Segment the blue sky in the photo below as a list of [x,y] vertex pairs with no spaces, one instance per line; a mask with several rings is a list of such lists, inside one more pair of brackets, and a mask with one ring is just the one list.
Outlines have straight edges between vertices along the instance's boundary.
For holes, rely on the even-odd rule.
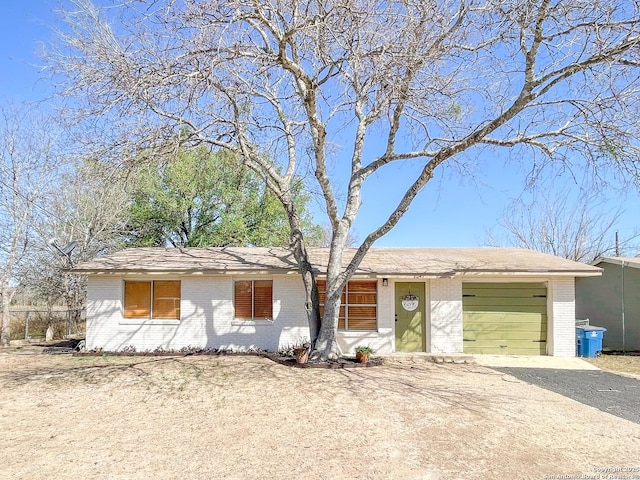
[[[419,195],[408,212],[395,229],[377,242],[376,246],[473,246],[486,244],[486,232],[494,228],[499,218],[512,199],[522,194],[527,163],[505,163],[504,159],[489,153],[477,160],[478,168],[472,169],[473,175],[464,175],[453,169],[441,170]],[[37,67],[43,63],[35,54],[39,45],[52,37],[51,29],[57,20],[53,10],[58,4],[58,0],[5,0],[3,14],[0,18],[0,101],[45,100],[51,93],[51,87]],[[412,171],[412,168],[397,168],[389,175],[380,175],[364,190],[362,211],[354,227],[361,239],[390,213],[391,200],[399,198],[401,191],[399,187]],[[639,227],[640,197],[636,190],[628,189],[624,192],[611,190],[606,194],[607,208],[611,210],[622,209],[623,215],[617,227],[623,237]],[[546,184],[544,189],[571,188],[569,178],[565,176]]]
[[37,66],[43,63],[35,54],[39,44],[46,41],[52,35],[50,29],[54,22],[55,16],[53,10],[57,5],[56,0],[6,0],[3,4],[3,13],[0,18],[0,97],[3,101],[40,100],[46,98],[51,91],[46,81],[41,79]]

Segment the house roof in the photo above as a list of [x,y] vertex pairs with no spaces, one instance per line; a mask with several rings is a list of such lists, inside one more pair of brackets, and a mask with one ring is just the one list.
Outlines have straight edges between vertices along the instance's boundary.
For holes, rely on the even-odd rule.
[[600,257],[593,262],[593,265],[597,265],[601,263],[609,263],[618,265],[622,265],[624,262],[624,266],[628,266],[634,268],[640,268],[640,257],[627,257],[616,256],[612,257]]
[[[459,274],[489,274],[494,273],[538,275],[592,276],[601,274],[600,268],[529,250],[512,248],[372,248],[366,255],[355,275],[376,276],[409,276],[413,277],[448,276]],[[88,274],[123,273],[173,273],[196,274],[245,273],[297,273],[297,265],[290,250],[282,248],[248,247],[205,248],[131,248],[109,255],[78,264],[72,272]],[[325,273],[329,254],[329,248],[309,248],[308,253],[313,267],[320,274]],[[342,258],[345,266],[355,253],[356,249],[346,249]]]

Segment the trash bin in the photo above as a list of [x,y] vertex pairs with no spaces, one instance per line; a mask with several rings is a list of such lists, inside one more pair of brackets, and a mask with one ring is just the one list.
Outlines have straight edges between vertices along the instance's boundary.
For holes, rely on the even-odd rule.
[[593,326],[576,327],[576,356],[594,358],[600,354],[602,350],[602,346],[603,334],[606,330],[606,328]]

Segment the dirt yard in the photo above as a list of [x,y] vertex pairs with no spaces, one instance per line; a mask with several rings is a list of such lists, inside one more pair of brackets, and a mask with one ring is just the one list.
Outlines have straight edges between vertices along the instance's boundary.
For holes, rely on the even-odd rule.
[[586,358],[583,359],[603,370],[607,370],[616,373],[621,373],[638,377],[640,377],[640,355],[625,355],[604,354],[599,357],[593,358]]
[[346,370],[294,369],[258,357],[71,357],[0,352],[0,478],[23,479],[76,478],[109,479],[152,478],[158,479],[277,478],[349,479],[542,479],[574,474],[578,478],[610,478],[596,469],[631,467],[640,479],[640,426],[480,366],[419,363],[390,363],[381,367]]

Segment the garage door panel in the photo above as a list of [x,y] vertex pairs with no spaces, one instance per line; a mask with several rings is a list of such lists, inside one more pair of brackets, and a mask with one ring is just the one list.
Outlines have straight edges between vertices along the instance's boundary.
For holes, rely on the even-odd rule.
[[539,303],[532,302],[527,304],[522,303],[516,305],[514,304],[510,305],[505,302],[497,302],[492,305],[490,304],[480,304],[473,302],[464,302],[465,309],[465,313],[482,312],[498,313],[502,311],[506,313],[544,313],[546,310],[547,303],[546,301]]
[[530,343],[524,342],[520,343],[514,342],[507,344],[499,342],[495,342],[491,343],[487,342],[488,343],[478,344],[473,343],[471,344],[465,343],[465,353],[474,354],[488,354],[521,355],[544,355],[546,352],[546,343]]
[[481,347],[497,348],[502,349],[506,348],[515,349],[523,348],[530,349],[539,349],[541,344],[544,346],[546,342],[536,342],[529,339],[514,339],[507,343],[500,339],[489,339],[482,342],[474,341],[467,341],[468,345],[472,347],[476,346]]
[[495,292],[499,291],[500,293],[496,298],[521,297],[523,292],[534,297],[546,297],[547,293],[546,285],[542,284],[534,284],[521,286],[521,284],[513,285],[501,283],[492,283],[488,284],[474,284],[464,288],[463,296],[480,296],[489,297],[496,296]]
[[520,324],[529,323],[546,323],[546,314],[523,312],[500,312],[496,313],[488,312],[465,312],[465,324],[471,326],[477,323],[481,324],[502,323],[516,323]]
[[503,340],[509,339],[518,340],[525,340],[537,342],[544,339],[546,336],[546,329],[535,328],[525,329],[512,329],[514,330],[496,329],[489,328],[482,330],[465,330],[464,335],[464,340],[490,340],[494,339]]
[[529,284],[525,283],[511,284],[463,284],[463,320],[464,352],[471,353],[511,354],[536,355],[544,354],[546,350],[547,324],[547,293],[545,284]]
[[463,339],[467,342],[472,341],[480,341],[480,342],[496,340],[502,341],[511,340],[520,340],[540,343],[546,335],[546,331],[528,331],[524,332],[520,331],[465,331]]
[[466,332],[516,332],[537,333],[546,333],[547,329],[545,324],[518,323],[510,322],[508,323],[500,324],[492,323],[471,325],[463,330]]
[[488,297],[472,296],[470,297],[464,297],[465,305],[473,306],[474,305],[495,305],[493,306],[505,305],[509,306],[532,305],[538,306],[546,304],[546,297],[507,297],[503,298],[495,297]]

